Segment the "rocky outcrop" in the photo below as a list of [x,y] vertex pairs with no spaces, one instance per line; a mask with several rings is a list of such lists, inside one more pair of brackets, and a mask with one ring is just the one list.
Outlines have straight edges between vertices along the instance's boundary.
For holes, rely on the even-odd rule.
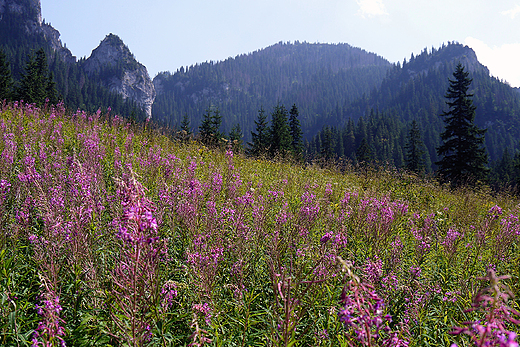
[[0,21],[7,12],[14,14],[21,15],[27,19],[27,23],[30,24],[30,27],[36,27],[42,25],[41,5],[40,0],[0,0]]
[[60,39],[60,33],[50,25],[45,23],[42,18],[41,7],[40,0],[0,0],[0,21],[8,18],[13,22],[29,35],[41,35],[53,50],[65,61],[71,64],[77,60],[68,49],[64,47]]
[[121,94],[125,99],[129,99],[134,101],[143,108],[149,119],[151,116],[151,110],[156,94],[154,85],[151,80],[145,66],[137,62],[135,58],[129,49],[117,35],[109,34],[91,54],[85,62],[83,66],[86,72],[91,75],[95,74],[99,75],[104,85],[111,91]]

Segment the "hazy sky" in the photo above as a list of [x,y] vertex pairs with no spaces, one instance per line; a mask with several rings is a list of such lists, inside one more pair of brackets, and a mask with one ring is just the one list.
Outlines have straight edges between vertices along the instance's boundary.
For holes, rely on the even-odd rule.
[[211,60],[218,61],[267,47],[280,41],[300,41],[328,43],[346,43],[378,54],[393,62],[409,59],[411,53],[418,54],[426,47],[440,47],[443,42],[456,41],[466,44],[475,50],[480,61],[489,68],[492,74],[507,81],[513,86],[520,87],[520,0],[287,0],[73,0],[41,0],[43,18],[61,32],[62,42],[78,57],[89,56],[91,52],[108,33],[118,34],[140,62],[146,66],[152,78],[160,71],[175,71],[180,67]]

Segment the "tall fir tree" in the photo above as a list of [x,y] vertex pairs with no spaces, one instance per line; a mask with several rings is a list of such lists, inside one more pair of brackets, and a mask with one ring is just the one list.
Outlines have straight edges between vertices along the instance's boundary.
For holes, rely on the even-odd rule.
[[231,129],[228,137],[233,147],[234,151],[238,151],[242,150],[242,143],[243,133],[239,123],[236,123]]
[[406,168],[411,171],[418,173],[424,172],[425,168],[425,148],[417,121],[414,119],[412,122],[405,147],[406,151]]
[[283,105],[277,105],[274,109],[272,114],[272,118],[270,132],[270,151],[273,156],[277,154],[284,156],[288,153],[291,149],[292,140],[288,123],[288,113],[286,109]]
[[3,100],[10,100],[12,96],[13,81],[11,73],[10,64],[5,53],[0,49],[0,105]]
[[474,124],[476,108],[472,100],[473,95],[467,92],[472,80],[460,62],[453,74],[454,80],[449,80],[450,85],[445,96],[449,111],[442,114],[445,124],[445,131],[441,134],[442,144],[437,149],[437,154],[443,158],[436,163],[439,167],[439,173],[443,180],[451,182],[454,187],[466,183],[474,183],[479,180],[485,180],[489,169],[487,168],[488,158],[484,145],[485,129],[480,129]]
[[184,114],[186,115],[184,115],[180,125],[180,130],[185,132],[188,137],[191,133],[190,125],[190,121],[187,113]]
[[373,159],[373,152],[366,138],[363,138],[361,142],[359,147],[356,152],[356,158],[358,162],[358,163],[362,163],[367,164],[371,163]]
[[251,131],[252,141],[248,145],[247,154],[253,156],[257,156],[261,155],[266,154],[269,148],[269,130],[267,116],[262,106],[258,112],[258,117],[255,121],[255,132]]
[[303,143],[302,132],[300,122],[298,118],[299,116],[299,112],[295,103],[293,105],[289,113],[290,114],[289,121],[290,132],[292,140],[291,147],[294,157],[298,160],[302,160],[303,148]]
[[320,153],[320,157],[326,160],[330,160],[335,157],[333,156],[335,155],[334,151],[335,143],[334,139],[333,132],[330,126],[324,126],[322,129],[321,134]]
[[55,84],[53,80],[53,74],[49,73],[48,65],[46,55],[42,47],[29,58],[17,92],[17,98],[28,103],[33,103],[37,105],[41,105],[46,102],[46,99],[56,102],[57,98]]
[[202,123],[199,127],[201,141],[205,144],[210,146],[214,146],[218,144],[220,140],[223,135],[220,131],[220,126],[222,121],[222,117],[218,108],[209,107],[203,117]]

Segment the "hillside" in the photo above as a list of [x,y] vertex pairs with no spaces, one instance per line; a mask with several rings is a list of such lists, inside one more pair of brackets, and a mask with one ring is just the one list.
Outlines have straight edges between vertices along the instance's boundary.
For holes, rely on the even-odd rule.
[[213,151],[196,143],[179,143],[148,127],[128,125],[122,118],[101,113],[91,114],[59,108],[43,110],[18,103],[0,107],[0,344],[4,346],[155,346],[218,345],[263,346],[270,340],[273,346],[342,346],[346,345],[409,346],[470,346],[476,338],[488,346],[516,345],[516,334],[520,333],[519,200],[504,194],[492,194],[486,189],[450,191],[443,186],[391,169],[339,172],[314,166],[247,158],[228,149]]
[[[372,92],[350,104],[346,103],[341,109],[330,117],[325,124],[334,127],[336,149],[336,154],[353,158],[362,140],[366,138],[374,152],[374,159],[382,161],[391,160],[400,167],[403,163],[403,149],[411,121],[415,119],[420,124],[422,137],[428,152],[427,159],[430,169],[436,168],[430,164],[438,160],[436,149],[440,143],[440,134],[445,127],[440,114],[447,109],[445,95],[456,64],[460,62],[465,66],[473,80],[470,88],[477,111],[476,122],[479,127],[487,129],[486,136],[486,145],[491,161],[499,160],[506,148],[512,154],[519,148],[520,128],[520,96],[514,88],[489,75],[488,69],[478,62],[474,51],[469,47],[455,43],[450,43],[440,48],[430,51],[424,50],[421,54],[393,67],[378,88],[374,88]],[[319,145],[314,144],[311,151]],[[320,138],[314,138],[315,143]],[[361,116],[363,121],[359,123]]]
[[193,128],[197,128],[204,112],[210,105],[217,105],[223,115],[223,130],[227,132],[234,124],[239,123],[244,131],[245,139],[248,140],[258,111],[262,106],[269,112],[279,102],[289,107],[295,103],[302,112],[301,122],[305,133],[311,133],[315,126],[339,104],[352,102],[379,85],[391,66],[388,61],[372,53],[344,44],[315,44],[295,42],[296,43],[279,43],[252,53],[242,55],[219,62],[208,62],[181,69],[174,73],[163,72],[154,78],[157,94],[153,109],[154,118],[172,126],[179,125],[183,116],[188,113]]

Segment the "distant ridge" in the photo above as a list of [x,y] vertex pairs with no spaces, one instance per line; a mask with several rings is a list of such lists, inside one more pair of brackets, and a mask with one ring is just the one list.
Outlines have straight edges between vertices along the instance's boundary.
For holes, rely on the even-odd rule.
[[220,62],[208,62],[181,69],[174,73],[164,72],[154,78],[157,95],[153,108],[153,118],[172,126],[178,125],[185,114],[189,116],[194,127],[198,126],[205,109],[210,105],[219,106],[224,117],[224,130],[229,130],[235,123],[239,123],[245,131],[246,140],[260,106],[269,111],[278,103],[291,104],[296,103],[302,111],[302,122],[305,129],[313,128],[321,117],[331,112],[341,100],[353,101],[380,84],[392,64],[380,56],[346,44],[313,44],[304,42],[284,43],[280,42],[272,46]]

